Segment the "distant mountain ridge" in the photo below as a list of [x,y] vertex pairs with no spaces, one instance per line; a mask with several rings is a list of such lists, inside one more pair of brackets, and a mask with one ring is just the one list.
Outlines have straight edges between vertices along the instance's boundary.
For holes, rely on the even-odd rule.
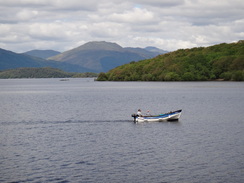
[[6,50],[0,48],[0,70],[12,69],[16,68],[25,67],[52,67],[61,69],[67,72],[105,72],[114,68],[121,65],[128,63],[132,61],[137,61],[155,57],[161,53],[165,53],[165,51],[158,48],[159,52],[155,52],[142,48],[132,48],[128,47],[124,48],[116,43],[107,42],[103,41],[92,41],[84,44],[76,48],[66,51],[62,53],[52,50],[32,50],[21,54]]
[[103,41],[90,41],[92,42],[88,42],[76,48],[72,49],[73,50],[107,50],[120,51],[124,49],[119,45],[116,43],[109,42]]
[[29,51],[22,53],[24,54],[37,57],[41,58],[46,59],[53,56],[60,54],[61,52],[56,51],[52,50],[33,50]]
[[169,51],[162,50],[156,47],[150,46],[149,46],[145,48],[144,49],[150,52],[153,52],[159,54],[164,54],[168,52]]
[[[98,72],[105,72],[118,66],[128,63],[132,61],[137,61],[146,59],[154,57],[161,53],[151,52],[145,49],[139,48],[124,48],[119,45],[115,43],[108,42],[102,41],[92,41],[94,42],[89,42],[76,48],[67,51],[53,57],[48,58],[49,60],[53,60],[73,64],[78,65],[86,68],[95,70]],[[162,50],[162,53],[166,52]]]
[[40,67],[49,67],[58,68],[63,70],[67,72],[95,72],[94,70],[90,70],[86,68],[82,68],[81,66],[74,65],[67,63],[62,63],[54,61],[42,59],[42,58],[35,57],[24,54],[15,53],[11,51],[5,50],[0,48],[0,70],[5,70],[18,68],[27,67],[39,68]]

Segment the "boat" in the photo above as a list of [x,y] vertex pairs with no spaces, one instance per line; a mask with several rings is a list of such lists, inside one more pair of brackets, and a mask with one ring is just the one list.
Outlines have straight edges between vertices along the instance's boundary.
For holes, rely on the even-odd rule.
[[137,114],[133,114],[131,115],[134,119],[135,124],[136,123],[139,122],[137,123],[144,122],[154,122],[171,121],[178,121],[181,115],[182,111],[181,108],[180,110],[172,111],[168,112],[168,113],[156,115],[144,116],[138,116]]
[[60,81],[69,81],[69,79],[60,79]]

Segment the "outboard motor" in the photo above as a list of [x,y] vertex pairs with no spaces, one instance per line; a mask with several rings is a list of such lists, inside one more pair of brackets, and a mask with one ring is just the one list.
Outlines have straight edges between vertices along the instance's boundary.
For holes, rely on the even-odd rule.
[[135,114],[130,115],[134,118],[134,123],[136,123],[136,117],[139,117],[137,116],[139,115]]

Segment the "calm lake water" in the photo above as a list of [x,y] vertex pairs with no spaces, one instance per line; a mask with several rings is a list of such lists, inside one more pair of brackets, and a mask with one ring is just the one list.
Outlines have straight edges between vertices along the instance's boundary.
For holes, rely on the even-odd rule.
[[[0,182],[85,182],[118,183],[122,182],[145,183],[152,182],[171,183],[221,183],[225,182],[244,183],[244,82],[95,82],[91,79],[69,79],[69,81],[60,81],[60,79],[9,79],[0,81]],[[152,114],[163,113],[179,109],[183,110],[182,116],[178,122],[162,122],[134,124],[131,114],[136,112],[139,107],[144,112],[149,109]]]

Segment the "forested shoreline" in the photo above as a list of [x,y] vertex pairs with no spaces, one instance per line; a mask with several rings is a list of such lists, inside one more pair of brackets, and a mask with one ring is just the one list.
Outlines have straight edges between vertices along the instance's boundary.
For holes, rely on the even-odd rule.
[[92,73],[88,72],[84,73],[80,73],[66,72],[59,69],[47,67],[43,67],[45,68],[23,68],[11,69],[3,71],[0,71],[0,79],[20,78],[62,78],[81,77],[79,78],[88,77],[97,77],[98,74],[96,73]]
[[137,62],[132,62],[128,64],[120,66],[105,73],[100,73],[97,80],[100,81],[202,81],[215,80],[238,81],[244,81],[244,41],[242,40],[235,43],[228,44],[224,43],[208,47],[201,47],[189,49],[180,49],[176,51],[164,54],[151,59],[144,60]]

